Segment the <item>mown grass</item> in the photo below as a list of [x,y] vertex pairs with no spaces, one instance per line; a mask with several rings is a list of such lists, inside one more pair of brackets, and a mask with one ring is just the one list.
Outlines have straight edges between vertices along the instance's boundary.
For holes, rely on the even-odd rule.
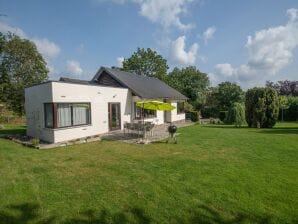
[[[179,129],[178,144],[159,143],[147,145],[134,145],[111,141],[103,141],[48,150],[38,150],[24,147],[8,140],[0,139],[0,223],[25,223],[26,221],[44,223],[298,223],[298,123],[280,123],[273,129],[260,129],[236,128],[229,126],[208,125],[204,126],[197,125]],[[10,127],[9,132],[22,133],[25,127]]]

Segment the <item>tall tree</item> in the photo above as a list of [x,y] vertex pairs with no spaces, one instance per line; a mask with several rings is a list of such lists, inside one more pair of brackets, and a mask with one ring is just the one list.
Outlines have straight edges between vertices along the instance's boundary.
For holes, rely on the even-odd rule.
[[256,88],[250,89],[246,92],[245,101],[245,114],[247,123],[249,127],[272,128],[275,124],[277,120],[279,111],[279,103],[277,91],[272,88],[268,87],[264,88],[260,88],[254,87]]
[[38,84],[48,79],[48,71],[46,67],[46,63],[41,55],[38,51],[34,43],[26,39],[22,39],[17,36],[9,34],[5,35],[1,34],[1,36],[4,36],[4,40],[3,47],[0,58],[0,85],[1,83],[0,93],[2,96],[2,101],[7,102],[8,107],[16,113],[20,115],[24,115],[24,90],[25,88],[33,85]]
[[165,59],[155,51],[149,48],[146,49],[142,48],[138,48],[136,52],[135,52],[128,58],[123,60],[123,70],[126,71],[133,71],[137,74],[157,78],[161,80],[164,80],[166,76],[168,67],[166,59]]
[[235,103],[239,103],[243,102],[244,93],[239,85],[227,81],[219,84],[217,88],[217,91],[214,92],[216,98],[219,104],[219,106],[218,104],[219,110],[227,110]]
[[206,91],[210,84],[207,74],[201,72],[194,66],[188,66],[190,67],[182,68],[182,69],[175,67],[172,72],[169,73],[166,80],[168,84],[182,93],[189,98],[195,109],[200,110],[204,104],[206,100]]

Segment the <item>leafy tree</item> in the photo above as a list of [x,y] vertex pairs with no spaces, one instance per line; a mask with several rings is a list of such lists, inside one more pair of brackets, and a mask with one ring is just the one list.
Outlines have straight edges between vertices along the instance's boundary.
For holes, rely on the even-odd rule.
[[218,85],[217,89],[214,93],[218,103],[218,106],[219,110],[223,111],[227,111],[233,104],[237,102],[239,103],[243,102],[243,97],[244,93],[239,85],[229,82],[223,82]]
[[245,108],[246,120],[249,127],[272,128],[275,124],[278,118],[279,106],[278,93],[273,89],[268,87],[264,88],[260,88],[254,87],[256,88],[250,89],[246,92],[245,101]]
[[219,117],[222,119],[221,120],[226,118],[226,115],[229,109],[233,104],[237,102],[239,103],[243,103],[244,93],[239,85],[229,82],[222,82],[216,87],[211,87],[207,92],[206,99],[206,103],[203,108],[202,113],[204,117]]
[[246,123],[245,118],[245,109],[243,104],[239,103],[234,103],[230,108],[228,112],[227,119],[226,118],[226,123],[230,124],[234,124],[236,127],[240,127]]
[[48,78],[48,71],[46,67],[46,63],[37,49],[34,43],[26,39],[22,39],[17,36],[10,34],[5,35],[1,33],[2,40],[1,41],[1,50],[2,48],[0,59],[0,83],[1,87],[0,90],[1,100],[7,104],[9,108],[19,115],[24,115],[24,90],[25,88],[42,82]]
[[143,48],[138,48],[137,51],[132,54],[130,58],[124,59],[123,64],[123,70],[126,71],[133,71],[137,74],[157,78],[161,80],[164,80],[166,76],[168,67],[166,59],[165,59],[155,51],[150,49],[150,48],[145,49]]
[[206,99],[206,95],[207,89],[210,83],[207,74],[201,72],[194,66],[188,66],[190,67],[182,68],[182,69],[175,67],[172,72],[169,73],[167,77],[166,81],[168,84],[182,93],[190,99],[190,103],[196,108],[194,109],[200,110],[205,103]]
[[266,82],[266,86],[275,89],[280,95],[289,96],[298,96],[298,81],[295,81],[286,80],[282,81],[279,81],[276,83],[269,81]]

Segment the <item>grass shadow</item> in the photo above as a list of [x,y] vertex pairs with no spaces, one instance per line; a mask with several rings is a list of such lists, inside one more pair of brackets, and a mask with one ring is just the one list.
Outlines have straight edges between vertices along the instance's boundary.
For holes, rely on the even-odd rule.
[[270,134],[298,134],[298,128],[286,127],[285,128],[281,127],[276,127],[278,128],[266,129],[260,129],[259,133]]
[[[50,224],[54,223],[71,224],[85,224],[89,223],[108,224],[125,224],[130,223],[145,224],[156,223],[162,220],[153,220],[142,208],[134,207],[118,212],[113,213],[106,209],[98,211],[91,209],[85,211],[72,218],[66,218],[50,216],[51,217],[40,217],[40,207],[38,204],[30,203],[21,203],[23,204],[10,205],[6,206],[5,211],[0,211],[0,224],[10,224],[33,223],[39,223]],[[228,216],[221,213],[217,210],[207,205],[201,204],[194,208],[187,209],[187,213],[183,212],[175,217],[166,217],[172,223],[191,223],[214,224],[234,224],[255,223],[270,224],[275,222],[271,216],[267,215],[261,215],[249,214],[242,212],[235,212]]]
[[25,135],[26,133],[26,126],[24,125],[20,125],[18,126],[8,126],[6,127],[5,125],[4,129],[0,129],[0,135]]

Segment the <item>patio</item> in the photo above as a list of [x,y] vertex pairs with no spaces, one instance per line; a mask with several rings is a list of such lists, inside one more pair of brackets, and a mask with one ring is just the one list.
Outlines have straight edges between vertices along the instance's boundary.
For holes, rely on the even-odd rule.
[[[168,126],[171,124],[169,123],[159,125],[155,125],[152,130],[153,131],[147,132],[146,133],[146,137],[147,138],[142,138],[142,133],[138,133],[137,131],[125,130],[120,130],[111,132],[101,135],[102,140],[103,139],[116,140],[128,143],[135,143],[135,144],[144,142],[143,139],[147,140],[145,142],[147,143],[155,142],[163,140],[169,137],[168,128]],[[193,122],[189,121],[180,121],[178,122],[173,122],[178,128],[178,132],[175,134],[179,135],[179,128],[189,126],[194,124]]]

